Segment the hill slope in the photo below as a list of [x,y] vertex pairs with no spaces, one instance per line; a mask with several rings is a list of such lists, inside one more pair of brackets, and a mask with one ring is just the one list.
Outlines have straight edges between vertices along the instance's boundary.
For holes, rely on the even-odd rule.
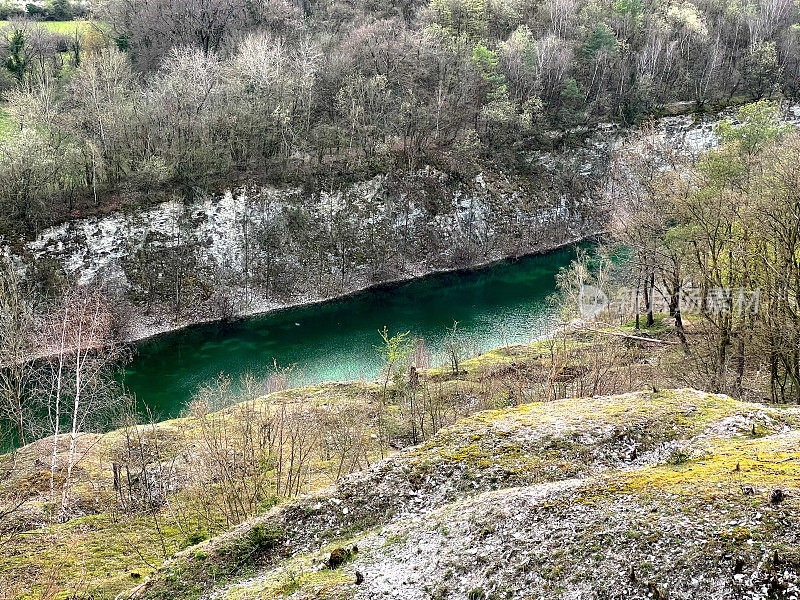
[[328,490],[281,505],[223,535],[181,552],[133,594],[148,598],[398,598],[797,598],[798,534],[799,429],[797,409],[770,408],[686,389],[531,404],[474,415],[446,428],[425,444],[405,450]]

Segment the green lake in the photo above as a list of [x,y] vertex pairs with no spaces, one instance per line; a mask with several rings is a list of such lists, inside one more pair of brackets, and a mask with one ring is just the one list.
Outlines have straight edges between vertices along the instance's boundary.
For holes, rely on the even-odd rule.
[[449,327],[456,321],[468,355],[476,354],[504,344],[527,342],[542,336],[555,321],[558,307],[548,300],[555,290],[556,274],[575,257],[575,247],[509,261],[474,270],[437,274],[407,282],[381,286],[342,299],[282,310],[238,321],[195,326],[138,343],[136,355],[123,376],[127,388],[160,419],[179,415],[198,388],[225,374],[234,381],[247,372],[264,379],[275,367],[294,366],[290,382],[295,385],[337,380],[374,379],[380,374],[381,362],[377,347],[381,341],[379,332],[385,324],[391,333],[410,331],[413,336],[424,339],[434,365],[445,362],[444,350]]

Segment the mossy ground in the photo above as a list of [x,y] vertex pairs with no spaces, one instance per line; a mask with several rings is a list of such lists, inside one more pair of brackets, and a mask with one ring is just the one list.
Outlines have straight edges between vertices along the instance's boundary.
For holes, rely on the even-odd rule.
[[[722,484],[732,494],[745,485],[757,485],[762,497],[769,485],[797,485],[791,431],[798,417],[793,411],[736,401],[728,397],[689,390],[665,390],[542,401],[549,394],[567,395],[592,389],[591,371],[598,366],[597,335],[577,334],[560,339],[500,348],[463,362],[457,375],[444,367],[422,373],[432,405],[439,398],[460,398],[457,411],[449,419],[463,417],[427,441],[398,455],[396,465],[410,489],[449,489],[443,501],[494,489],[542,484],[574,478],[601,477],[579,500],[588,507],[612,496],[654,498],[661,494],[712,498]],[[233,581],[249,573],[256,587],[230,588],[242,597],[336,597],[353,590],[353,569],[326,570],[317,568],[326,549],[378,531],[381,523],[395,512],[344,521],[330,530],[320,527],[321,551],[302,550],[287,559],[272,557],[276,564],[259,576],[259,563],[235,553],[251,548],[234,535],[228,542],[197,545],[166,564],[164,559],[200,540],[231,528],[220,513],[214,527],[172,517],[197,501],[191,494],[177,493],[154,513],[127,513],[116,507],[110,460],[126,442],[124,429],[101,435],[85,435],[81,439],[88,451],[76,470],[77,484],[73,493],[92,515],[60,524],[41,524],[9,538],[0,552],[0,568],[9,598],[34,597],[53,587],[63,596],[90,591],[94,598],[110,598],[151,575],[176,597],[195,598],[212,581]],[[0,458],[0,471],[9,473],[0,483],[0,496],[10,498],[22,491],[31,495],[24,508],[39,516],[54,513],[58,501],[47,497],[50,440],[41,441]],[[340,410],[354,402],[378,405],[382,386],[359,382],[312,386],[273,394],[268,401],[281,405],[330,407]],[[604,357],[603,371],[618,389],[654,381],[648,360],[655,350],[627,341],[615,345],[615,353]],[[198,419],[188,417],[139,428],[146,445],[157,445],[165,456],[179,453],[203,435]],[[658,454],[664,446],[685,444],[724,422],[736,431],[715,432],[701,445],[693,444],[686,455]],[[258,399],[245,408],[235,405],[216,414],[218,421],[234,426],[267,401]],[[328,464],[319,464],[303,492],[315,492],[333,483]],[[386,415],[404,410],[395,404],[398,382],[391,383]],[[313,498],[287,510],[314,514]],[[633,447],[641,454],[652,453],[643,464],[630,458]],[[280,540],[281,552],[291,553],[292,536]],[[357,499],[348,499],[351,514],[364,508]],[[733,422],[739,418],[752,420],[756,430]],[[400,545],[407,533],[386,534]]]
[[[467,462],[477,466],[502,465],[504,461],[521,461],[518,468],[527,469],[564,457],[563,451],[585,449],[593,444],[592,436],[604,440],[610,435],[618,437],[652,435],[661,442],[695,435],[710,423],[755,405],[738,402],[728,397],[689,390],[667,390],[658,392],[638,392],[609,397],[573,398],[528,404],[497,410],[484,411],[461,420],[456,424],[443,430],[432,440],[421,445],[415,454],[420,465],[434,461]],[[521,449],[518,440],[526,438],[525,430],[541,452],[534,455]],[[504,443],[504,438],[517,441]]]
[[27,590],[18,589],[22,598],[37,598],[44,595],[47,590],[58,590],[68,581],[71,585],[55,597],[68,597],[72,594],[90,593],[102,597],[113,597],[153,571],[155,566],[161,563],[165,556],[185,547],[185,535],[163,518],[158,528],[148,515],[121,518],[108,513],[75,519],[65,524],[43,528],[23,534],[7,543],[0,557],[0,572],[4,574],[12,590],[22,580],[36,583]]
[[261,577],[240,586],[234,585],[225,593],[228,600],[260,600],[264,598],[280,598],[292,595],[292,597],[319,600],[338,600],[350,597],[355,580],[354,572],[346,563],[335,569],[328,568],[325,563],[332,552],[338,548],[353,548],[364,536],[360,536],[324,546],[318,552],[298,555],[282,562],[280,568],[266,573]]
[[663,464],[651,466],[617,476],[616,483],[621,491],[634,491],[645,494],[669,494],[709,497],[732,494],[738,496],[749,494],[762,496],[775,488],[800,489],[800,432],[794,431],[770,435],[760,438],[750,439],[745,431],[743,437],[715,439],[692,449],[698,457],[685,457],[676,464]]
[[[468,480],[476,485],[472,496],[467,491],[432,510],[422,510],[363,532],[357,541],[362,552],[340,575],[321,568],[325,556],[334,546],[352,543],[352,538],[340,538],[317,553],[302,553],[241,575],[231,585],[221,581],[216,593],[227,599],[378,597],[399,598],[466,597],[477,588],[488,598],[537,590],[549,598],[591,597],[601,592],[611,597],[652,598],[654,589],[678,589],[699,598],[713,597],[723,589],[744,593],[772,581],[791,587],[800,549],[787,527],[800,508],[796,493],[800,486],[800,440],[796,411],[736,401],[724,396],[685,389],[549,402],[484,412],[463,419],[424,444],[399,455],[407,469],[427,471],[427,477],[450,463],[471,474]],[[680,459],[670,452],[654,453],[648,461],[622,460],[586,477],[571,480],[569,471],[541,473],[528,479],[530,485],[493,488],[484,481],[495,471],[516,461],[521,471],[541,471],[563,459],[563,448],[585,448],[576,455],[594,462],[620,431],[627,435],[636,429],[650,430],[657,447],[679,449]],[[788,495],[778,505],[770,501],[770,492],[780,486]],[[747,573],[747,581],[732,578],[737,559]],[[357,569],[368,575],[364,587],[355,586],[353,576]],[[524,442],[528,437],[540,440],[528,448]],[[779,555],[781,572],[771,563]]]

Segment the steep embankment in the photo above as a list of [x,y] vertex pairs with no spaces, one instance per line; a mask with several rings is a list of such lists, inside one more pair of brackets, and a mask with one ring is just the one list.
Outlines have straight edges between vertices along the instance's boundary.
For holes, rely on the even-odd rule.
[[134,593],[145,598],[390,598],[403,599],[454,598],[796,598],[800,547],[797,488],[800,481],[798,411],[737,402],[729,398],[686,389],[538,403],[476,414],[445,429],[424,444],[405,450],[326,491],[285,504],[225,534],[179,554]]
[[[217,198],[173,199],[147,207],[65,223],[47,230],[15,251],[22,262],[37,263],[30,276],[47,281],[62,271],[84,283],[97,280],[117,299],[116,305],[128,327],[124,335],[132,340],[190,323],[258,312],[343,295],[378,283],[413,277],[440,270],[472,267],[509,257],[547,250],[602,231],[617,191],[613,183],[625,170],[628,153],[640,143],[639,132],[610,125],[553,135],[552,151],[530,152],[519,157],[526,166],[516,174],[484,172],[472,177],[449,175],[432,168],[378,176],[367,181],[319,185],[315,187],[237,189]],[[664,117],[655,124],[655,134],[672,146],[690,154],[716,144],[713,126],[724,115]],[[789,122],[798,121],[798,107],[787,105],[785,115]]]

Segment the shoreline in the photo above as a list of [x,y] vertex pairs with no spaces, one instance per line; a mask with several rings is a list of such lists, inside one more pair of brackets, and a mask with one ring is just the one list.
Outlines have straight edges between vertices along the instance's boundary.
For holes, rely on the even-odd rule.
[[[164,304],[154,304],[148,309],[125,298],[120,298],[115,342],[131,346],[148,342],[162,336],[195,327],[217,323],[234,323],[280,311],[344,299],[369,290],[403,283],[439,274],[480,269],[505,261],[522,259],[529,256],[545,254],[607,233],[607,227],[600,227],[587,233],[580,232],[591,228],[585,224],[578,231],[562,232],[573,236],[557,243],[545,243],[540,246],[527,245],[523,251],[511,253],[495,251],[455,267],[437,268],[413,262],[398,275],[375,281],[363,273],[353,272],[352,282],[339,290],[335,284],[317,292],[309,290],[290,296],[287,301],[270,300],[256,291],[252,294],[238,281],[226,288],[216,287],[224,296],[224,304],[202,302],[198,308],[177,316]],[[664,112],[656,119],[664,124],[662,135],[666,138],[677,137],[695,151],[701,150],[706,144],[704,140],[714,123],[740,104],[736,102],[709,113],[715,116],[706,123],[706,112],[692,102],[664,106]],[[102,258],[110,253],[112,259],[118,260],[119,247],[106,248],[101,246],[84,253],[69,249],[64,260],[73,260],[72,270],[81,273],[88,269],[88,276],[97,276],[96,270],[113,263],[108,261],[93,263],[86,258],[93,258],[93,253]],[[784,99],[782,103],[786,121],[795,124],[800,123],[800,106]],[[57,233],[37,241],[32,251],[44,255],[49,252],[49,243],[60,242]],[[702,122],[689,125],[674,122],[670,119],[683,119],[690,114],[696,114]],[[225,234],[226,223],[214,223],[220,230],[219,235]],[[693,133],[703,134],[697,139],[688,139]],[[625,135],[636,130],[635,126],[626,129]],[[227,240],[221,236],[218,241],[222,246]],[[610,149],[611,155],[616,151],[615,142]],[[601,130],[602,125],[587,130]],[[248,295],[248,303],[240,301]],[[89,236],[92,232],[79,232]],[[109,231],[112,236],[119,232]],[[212,210],[211,217],[218,214]],[[601,196],[608,193],[601,190]],[[92,225],[97,230],[98,223]]]
[[220,323],[237,323],[242,321],[288,310],[323,304],[347,299],[368,291],[394,286],[438,275],[475,271],[488,268],[504,262],[524,259],[543,255],[598,238],[606,234],[608,230],[604,229],[564,241],[549,247],[513,256],[502,256],[485,260],[461,267],[424,270],[417,274],[389,279],[385,281],[357,286],[348,291],[323,298],[308,298],[285,304],[264,305],[243,311],[229,318],[203,318],[178,322],[174,326],[162,328],[151,327],[144,323],[131,326],[132,333],[120,339],[121,343],[134,346],[153,341],[158,338],[193,328]]
[[[540,335],[531,338],[526,341],[488,347],[486,350],[470,352],[463,360],[467,361],[472,360],[500,349],[530,346],[552,338],[561,330],[572,332],[578,330],[586,323],[582,320],[576,319],[567,324],[548,329]],[[310,388],[337,386],[369,385],[381,385],[379,378],[362,377],[351,379],[328,379],[302,383],[292,382],[284,389],[266,393],[258,397],[261,399],[288,391],[295,391]],[[52,440],[54,434],[50,434],[30,441],[23,446],[15,446],[5,449],[0,444],[0,457],[34,445],[40,445],[47,441]],[[89,430],[81,430],[77,432],[78,438],[85,436],[97,436],[98,440],[109,434],[120,431],[121,427],[114,425],[111,429]],[[167,415],[156,415],[153,423],[157,426],[173,421],[188,418],[186,414]],[[524,258],[531,257],[562,249],[572,244],[567,242],[549,250],[528,254],[516,258]],[[219,409],[214,412],[220,412],[245,401],[237,400],[232,404]],[[448,367],[436,366],[432,365],[422,370],[429,372]],[[472,270],[470,269],[453,269],[440,272],[447,273]],[[70,432],[66,431],[58,434],[59,438],[69,438]],[[510,259],[502,259],[483,265],[487,267]],[[136,427],[147,426],[146,422],[136,423]],[[594,236],[590,236],[582,239],[587,241]],[[134,413],[140,416],[147,416],[140,414],[138,410]],[[188,324],[184,329],[193,326]],[[390,281],[384,285],[391,285]],[[333,297],[330,301],[337,300]]]

